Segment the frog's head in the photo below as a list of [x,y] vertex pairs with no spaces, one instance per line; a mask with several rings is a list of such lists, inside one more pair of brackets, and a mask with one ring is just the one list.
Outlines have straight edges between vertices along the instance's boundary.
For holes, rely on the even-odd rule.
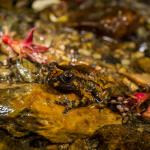
[[61,69],[57,67],[55,67],[55,68],[51,70],[47,78],[47,81],[48,85],[49,85],[62,92],[64,92],[68,93],[73,92],[75,88],[74,87],[73,80],[74,82],[75,76],[75,71],[74,71],[70,69]]

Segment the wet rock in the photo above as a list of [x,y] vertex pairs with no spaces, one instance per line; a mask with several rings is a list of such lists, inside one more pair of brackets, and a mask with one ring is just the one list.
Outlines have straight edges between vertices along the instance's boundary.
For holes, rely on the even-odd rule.
[[150,137],[150,133],[144,129],[150,126],[148,125],[144,126],[146,127],[132,127],[128,126],[112,125],[108,126],[106,126],[97,131],[96,135],[95,136],[99,141],[99,149],[111,149],[116,150],[114,149],[129,150],[139,150],[141,149],[146,150],[150,148],[150,142],[149,144]]
[[145,86],[143,85],[147,86],[150,86],[150,74],[145,74],[147,73],[143,74],[145,73],[141,74],[131,74],[131,76],[129,78],[137,83],[137,84]]
[[1,67],[0,70],[0,81],[8,81],[9,77],[11,73],[11,71],[5,67]]
[[146,57],[150,57],[150,49],[148,49],[144,51]]
[[[91,20],[86,19],[89,21],[77,20],[78,23],[75,25],[77,28],[78,29],[82,29],[87,30],[96,31],[96,33],[100,33],[101,35],[112,36],[110,37],[121,38],[127,36],[136,30],[136,29],[139,25],[141,21],[140,17],[137,13],[137,12],[129,8],[124,7],[120,7],[114,6],[116,7],[110,7],[105,9],[104,11],[105,11],[104,15],[103,15],[96,20],[97,19],[93,19],[93,22],[91,18],[89,19]],[[91,13],[90,9],[89,12]]]
[[73,99],[78,98],[72,94],[63,94],[59,93],[52,89],[47,92],[44,88],[39,85],[35,84],[28,84],[20,85],[20,86],[12,88],[5,87],[4,89],[1,89],[0,102],[1,105],[9,108],[12,111],[8,111],[4,116],[1,112],[0,117],[0,128],[7,130],[8,133],[15,137],[21,138],[22,137],[28,135],[32,132],[33,133],[41,136],[50,141],[54,143],[69,143],[78,138],[83,138],[88,137],[93,135],[93,133],[101,127],[111,124],[121,124],[121,120],[119,115],[115,114],[108,109],[103,109],[100,111],[97,109],[89,106],[89,107],[78,108],[70,110],[67,114],[63,113],[64,107],[56,104],[55,101],[66,98]]
[[114,57],[115,56],[108,54],[110,55],[103,56],[103,60],[107,63],[114,64],[114,65],[120,63],[120,60],[119,59]]
[[137,73],[123,72],[119,72],[124,75],[129,79],[138,85],[143,86],[148,86],[149,88],[150,84],[150,74],[148,73],[140,73],[142,74]]
[[69,150],[84,150],[82,149],[87,150],[89,149],[87,142],[85,141],[87,140],[80,139],[77,140],[72,144],[71,145],[69,148]]
[[118,38],[125,36],[134,31],[135,31],[136,28],[135,28],[138,24],[139,20],[139,16],[137,15],[135,11],[129,9],[123,8],[113,8],[109,10],[107,14],[106,12],[105,14],[101,19],[99,23],[99,29],[107,35],[107,34],[110,35],[117,37],[120,37]]
[[150,73],[150,58],[146,57],[142,58],[137,61],[138,66],[145,72]]

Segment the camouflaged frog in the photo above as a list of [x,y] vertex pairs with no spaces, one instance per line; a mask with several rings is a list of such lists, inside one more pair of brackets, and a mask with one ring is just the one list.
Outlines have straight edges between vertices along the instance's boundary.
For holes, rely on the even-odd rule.
[[66,66],[60,66],[56,64],[57,65],[54,65],[49,68],[49,72],[46,79],[45,78],[45,82],[47,82],[49,86],[51,86],[60,92],[65,93],[72,93],[76,94],[79,98],[78,100],[74,101],[65,100],[59,101],[56,103],[66,106],[66,109],[69,109],[79,107],[87,106],[94,103],[99,103],[104,102],[112,96],[115,96],[116,92],[118,95],[117,91],[121,91],[118,82],[117,82],[110,76],[103,73],[102,74],[100,70],[97,70],[89,66],[84,65],[80,65],[72,66],[74,65]]

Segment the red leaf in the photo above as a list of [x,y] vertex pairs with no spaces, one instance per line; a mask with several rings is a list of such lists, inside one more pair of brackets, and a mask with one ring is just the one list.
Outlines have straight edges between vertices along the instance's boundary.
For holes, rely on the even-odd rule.
[[47,51],[49,48],[45,46],[37,45],[33,44],[35,45],[32,45],[33,50],[34,52],[41,53]]
[[134,99],[136,102],[136,103],[140,105],[141,104],[150,98],[150,93],[139,92],[134,94]]
[[10,47],[11,47],[11,49],[21,57],[27,57],[36,62],[41,63],[47,63],[47,56],[42,55],[41,53],[45,52],[49,49],[48,47],[36,44],[33,43],[33,34],[35,30],[35,28],[32,28],[29,32],[26,38],[25,39],[20,41],[16,41],[12,39],[7,35],[3,35],[2,38],[3,43],[4,43]]
[[11,46],[11,45],[13,41],[8,35],[3,35],[2,37],[2,41],[6,44],[10,46]]
[[26,38],[23,42],[23,47],[28,48],[34,52],[40,53],[44,52],[48,50],[48,47],[39,45],[37,44],[33,44],[33,34],[36,28],[32,28],[28,34]]
[[25,45],[31,45],[33,42],[33,34],[36,28],[32,28],[25,39],[23,43]]

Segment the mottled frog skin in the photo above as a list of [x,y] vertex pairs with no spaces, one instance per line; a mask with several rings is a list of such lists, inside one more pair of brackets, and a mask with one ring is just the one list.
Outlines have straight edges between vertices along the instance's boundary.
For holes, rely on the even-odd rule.
[[117,82],[116,84],[115,79],[115,77],[105,74],[107,73],[102,73],[101,70],[97,70],[93,68],[90,66],[83,65],[79,65],[73,66],[74,65],[66,66],[61,66],[54,64],[56,65],[51,65],[49,68],[49,72],[45,81],[50,86],[63,93],[74,93],[80,98],[76,101],[71,102],[67,99],[58,102],[59,104],[66,105],[69,109],[74,107],[85,106],[95,103],[101,103],[106,101],[111,97],[116,96],[119,94],[117,88],[120,92],[121,90],[119,89],[121,83]]

